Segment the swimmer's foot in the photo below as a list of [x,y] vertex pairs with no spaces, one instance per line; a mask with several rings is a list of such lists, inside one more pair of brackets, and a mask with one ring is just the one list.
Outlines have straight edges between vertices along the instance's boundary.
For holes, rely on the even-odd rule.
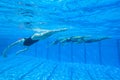
[[53,30],[59,32],[68,30],[68,28],[61,28],[63,29]]

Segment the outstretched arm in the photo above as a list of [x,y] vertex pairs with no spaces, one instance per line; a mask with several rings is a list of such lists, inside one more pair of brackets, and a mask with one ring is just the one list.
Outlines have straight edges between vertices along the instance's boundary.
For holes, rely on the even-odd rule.
[[31,39],[36,40],[41,40],[45,39],[58,32],[62,32],[68,30],[67,28],[61,28],[63,29],[51,30],[47,30],[42,33],[35,33],[32,37],[31,35]]
[[28,47],[24,48],[26,49],[18,50],[20,51],[16,52],[16,56],[17,55],[28,50],[30,48]]
[[7,48],[5,48],[2,54],[5,58],[7,55],[6,54],[9,49],[14,46],[20,43],[23,39],[22,39],[20,40],[19,40],[7,46]]

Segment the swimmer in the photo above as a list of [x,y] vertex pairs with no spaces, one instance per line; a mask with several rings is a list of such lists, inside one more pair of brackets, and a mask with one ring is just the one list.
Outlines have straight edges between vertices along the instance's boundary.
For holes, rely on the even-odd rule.
[[110,37],[102,37],[100,38],[84,38],[83,41],[85,43],[89,43],[96,42],[108,39],[110,39]]
[[86,36],[74,36],[66,38],[65,38],[60,41],[60,43],[62,43],[73,42],[78,43],[78,41],[83,40],[81,39],[88,37]]
[[65,39],[61,39],[60,43],[62,43],[71,42],[71,38],[63,38]]
[[83,39],[86,38],[90,37],[88,36],[72,36],[71,38],[71,42],[78,43],[83,43]]
[[73,36],[71,37],[61,38],[54,41],[52,44],[55,44],[53,45],[60,43],[64,43],[73,42],[78,43],[78,41],[81,41],[84,37],[88,37],[86,36]]
[[96,38],[92,38],[88,36],[74,36],[76,37],[72,37],[71,41],[79,44],[82,43],[91,43],[101,41],[106,39],[110,39],[110,37],[106,37]]
[[92,38],[88,36],[74,36],[70,37],[61,39],[58,39],[51,44],[65,43],[71,42],[80,44],[83,43],[90,43],[99,41],[107,39],[111,38],[110,37],[106,37],[98,38]]
[[67,38],[61,38],[54,41],[51,45],[52,45],[55,44],[53,45],[61,43],[66,43],[71,41],[69,37]]
[[25,51],[28,50],[29,46],[30,46],[35,43],[41,40],[43,40],[58,32],[60,32],[68,30],[67,28],[61,28],[63,29],[53,30],[47,30],[41,33],[36,33],[31,36],[32,37],[27,38],[23,38],[11,44],[5,49],[4,50],[2,54],[5,58],[7,55],[6,54],[9,49],[14,46],[18,44],[19,44],[26,47],[25,49],[21,50],[20,49],[17,53],[16,51],[16,55],[20,54],[20,53]]
[[82,40],[84,39],[82,38],[87,38],[89,36],[73,36],[71,37],[70,37],[58,39],[51,44],[53,44],[64,43],[73,42],[77,43],[81,41],[84,42]]

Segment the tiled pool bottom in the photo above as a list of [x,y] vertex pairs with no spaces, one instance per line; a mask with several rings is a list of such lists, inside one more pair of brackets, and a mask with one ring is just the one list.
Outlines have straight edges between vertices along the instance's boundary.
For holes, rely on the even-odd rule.
[[38,59],[32,57],[24,56],[13,56],[15,57],[10,57],[3,59],[5,58],[0,58],[0,80],[120,80],[120,69],[118,68],[106,66],[94,65],[87,64],[69,63],[61,63],[50,61]]

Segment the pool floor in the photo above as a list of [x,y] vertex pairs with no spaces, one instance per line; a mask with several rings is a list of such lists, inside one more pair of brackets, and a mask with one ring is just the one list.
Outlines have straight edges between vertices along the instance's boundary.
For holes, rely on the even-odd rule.
[[70,63],[56,62],[48,60],[39,59],[34,57],[20,55],[18,56],[11,57],[5,58],[0,57],[0,80],[120,80],[120,69],[115,67],[99,65],[88,64]]

